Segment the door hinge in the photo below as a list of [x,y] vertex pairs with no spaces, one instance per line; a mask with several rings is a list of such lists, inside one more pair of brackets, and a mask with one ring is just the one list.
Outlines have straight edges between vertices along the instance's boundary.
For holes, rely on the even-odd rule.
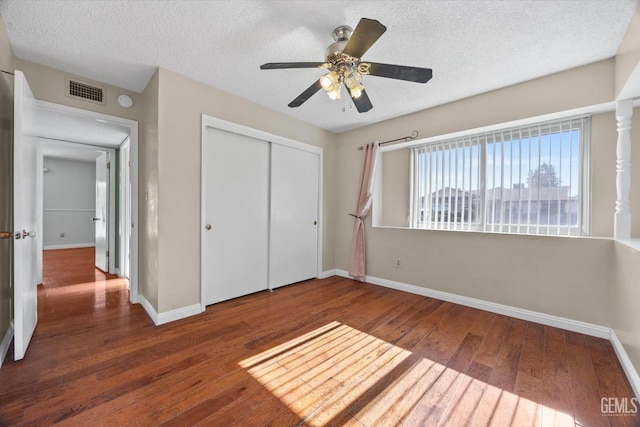
[[109,168],[110,170],[110,162],[107,162],[106,166],[108,170]]
[[106,258],[109,258],[109,252],[107,249],[106,253],[105,257],[106,255]]

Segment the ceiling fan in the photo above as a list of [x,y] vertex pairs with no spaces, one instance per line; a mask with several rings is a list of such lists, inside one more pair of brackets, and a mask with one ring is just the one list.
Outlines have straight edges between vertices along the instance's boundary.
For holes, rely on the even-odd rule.
[[341,84],[345,85],[359,113],[364,113],[373,108],[372,104],[361,81],[362,75],[369,75],[422,83],[428,82],[432,77],[432,69],[361,61],[362,56],[379,38],[386,31],[386,27],[377,20],[362,18],[354,30],[346,25],[338,27],[333,31],[333,37],[335,41],[325,52],[325,62],[266,63],[260,66],[261,70],[299,68],[323,68],[329,71],[287,105],[292,108],[300,106],[319,90],[324,89],[330,98],[335,100],[341,98]]

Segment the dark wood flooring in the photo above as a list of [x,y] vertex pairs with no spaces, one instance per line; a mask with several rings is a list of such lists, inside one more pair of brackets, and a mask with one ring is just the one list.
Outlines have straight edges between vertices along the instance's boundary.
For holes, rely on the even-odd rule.
[[85,249],[45,251],[45,280],[39,291],[39,322],[24,361],[14,362],[10,351],[0,373],[0,425],[47,425],[57,423],[73,426],[115,425],[307,426],[396,426],[639,426],[640,416],[602,415],[600,398],[630,399],[634,396],[608,341],[441,301],[336,277],[310,281],[209,306],[203,314],[155,328],[141,306],[129,304],[126,281],[103,273],[93,267],[93,251]]

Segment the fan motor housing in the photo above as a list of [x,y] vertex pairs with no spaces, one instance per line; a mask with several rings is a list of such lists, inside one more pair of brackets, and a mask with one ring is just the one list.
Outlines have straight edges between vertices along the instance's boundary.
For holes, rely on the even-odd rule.
[[348,41],[349,40],[342,40],[344,41],[339,41],[332,44],[326,49],[325,54],[325,61],[335,63],[342,53]]
[[337,42],[346,41],[348,40],[353,32],[353,30],[350,26],[344,25],[343,25],[334,29],[333,33],[332,34],[333,39]]

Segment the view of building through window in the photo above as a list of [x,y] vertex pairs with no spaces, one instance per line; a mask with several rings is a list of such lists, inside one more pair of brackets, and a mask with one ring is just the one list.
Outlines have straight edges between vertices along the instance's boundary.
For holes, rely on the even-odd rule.
[[488,133],[412,148],[413,174],[412,227],[421,228],[474,230],[542,234],[573,235],[581,233],[581,219],[583,167],[583,149],[588,117]]

